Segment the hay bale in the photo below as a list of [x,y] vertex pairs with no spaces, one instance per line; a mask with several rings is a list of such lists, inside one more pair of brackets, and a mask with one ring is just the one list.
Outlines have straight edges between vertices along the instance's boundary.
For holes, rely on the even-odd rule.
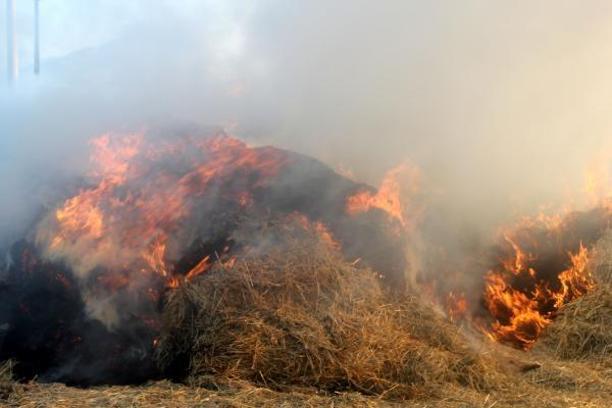
[[229,268],[217,267],[194,282],[183,285],[168,296],[164,310],[162,335],[157,352],[157,361],[163,369],[175,371],[178,365],[188,366],[189,381],[202,385],[218,384],[230,381],[246,381],[276,389],[291,387],[313,387],[328,391],[351,390],[393,398],[406,398],[434,390],[439,384],[450,382],[480,389],[488,387],[487,368],[480,358],[469,348],[454,326],[412,297],[389,299],[375,274],[368,270],[356,268],[342,260],[340,256],[315,240],[303,239],[258,255],[244,258]]

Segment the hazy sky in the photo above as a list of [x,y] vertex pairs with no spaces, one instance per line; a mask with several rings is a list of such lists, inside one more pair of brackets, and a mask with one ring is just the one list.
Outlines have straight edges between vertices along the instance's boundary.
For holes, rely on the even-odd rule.
[[[219,37],[231,36],[240,25],[240,20],[250,13],[255,4],[248,1],[236,2],[219,0],[40,0],[41,28],[43,43],[41,54],[43,58],[57,58],[85,48],[96,47],[119,37],[132,28],[142,24],[148,25],[166,20],[182,19],[195,23],[205,14],[212,17],[211,21],[215,21],[215,27],[208,28]],[[31,64],[33,47],[32,37],[33,31],[34,0],[16,0],[20,58],[25,65]],[[1,12],[4,21],[5,9],[3,5]]]
[[[386,169],[406,159],[419,163],[460,213],[476,217],[524,202],[553,200],[581,180],[583,170],[598,154],[608,167],[612,124],[612,2],[605,0],[575,1],[564,0],[495,2],[484,0],[449,1],[287,0],[243,1],[151,0],[41,0],[42,76],[34,79],[31,73],[32,0],[17,0],[21,79],[12,90],[0,86],[0,169],[3,173],[0,195],[13,197],[0,205],[0,217],[13,217],[11,210],[32,198],[21,190],[39,175],[65,171],[84,157],[88,138],[103,131],[144,127],[159,123],[186,122],[224,126],[251,140],[285,146],[353,170],[358,176],[375,183]],[[2,21],[0,53],[4,54],[4,17]],[[6,75],[3,56],[1,83]]]

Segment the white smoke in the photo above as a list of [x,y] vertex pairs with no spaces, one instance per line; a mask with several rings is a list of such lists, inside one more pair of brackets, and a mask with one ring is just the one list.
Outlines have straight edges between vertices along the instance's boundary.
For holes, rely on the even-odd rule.
[[516,207],[554,200],[581,180],[583,168],[598,150],[609,148],[610,121],[607,106],[612,84],[607,71],[612,61],[612,5],[604,0],[583,4],[567,1],[504,4],[475,0],[455,4],[418,1],[258,1],[105,1],[52,0],[41,2],[42,77],[31,76],[31,10],[18,1],[18,20],[23,75],[13,90],[3,87],[0,102],[0,237],[16,237],[41,206],[52,206],[60,180],[83,169],[88,138],[106,131],[129,129],[169,122],[221,125],[252,141],[272,143],[316,156],[329,164],[349,167],[357,177],[375,183],[386,169],[408,157],[421,166],[428,179],[443,191],[449,217],[459,225],[494,221]]

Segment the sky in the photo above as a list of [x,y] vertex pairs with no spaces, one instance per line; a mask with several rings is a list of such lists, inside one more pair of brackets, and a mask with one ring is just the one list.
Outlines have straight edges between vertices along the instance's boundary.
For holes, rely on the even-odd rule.
[[[86,157],[87,140],[99,133],[177,123],[221,126],[254,143],[268,143],[309,154],[333,166],[348,168],[359,178],[375,184],[390,167],[407,160],[417,163],[458,215],[472,221],[511,213],[518,207],[560,199],[581,182],[584,169],[596,159],[610,167],[612,109],[612,3],[605,0],[583,2],[542,0],[526,2],[388,0],[382,3],[364,0],[308,1],[286,0],[239,1],[235,0],[40,0],[42,75],[36,79],[32,74],[32,0],[16,0],[21,74],[15,86],[7,87],[5,59],[0,60],[0,194],[7,198],[0,206],[0,229],[25,218],[40,199],[34,192],[63,175],[77,172]],[[4,7],[0,7],[0,56],[5,52]]]
[[[197,22],[199,13],[205,13],[213,17],[216,26],[211,29],[221,36],[232,35],[231,31],[239,24],[241,18],[249,14],[254,6],[252,2],[233,3],[221,0],[131,0],[127,1],[117,0],[40,0],[41,32],[44,42],[41,52],[42,58],[55,58],[62,57],[85,48],[100,46],[119,37],[127,30],[141,24],[159,23],[165,19],[182,19],[186,21]],[[16,14],[20,44],[20,60],[26,65],[32,64],[34,0],[16,0]],[[5,11],[3,6],[2,11],[3,19]]]

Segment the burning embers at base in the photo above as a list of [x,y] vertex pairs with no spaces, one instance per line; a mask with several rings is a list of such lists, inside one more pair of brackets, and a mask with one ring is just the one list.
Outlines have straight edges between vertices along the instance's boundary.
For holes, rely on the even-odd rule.
[[497,249],[497,264],[485,275],[484,303],[494,320],[490,334],[492,338],[526,349],[532,346],[560,308],[570,301],[585,294],[594,288],[595,283],[588,268],[590,249],[612,220],[612,212],[603,206],[588,212],[581,213],[575,212],[562,217],[553,218],[541,216],[535,219],[527,219],[503,233],[503,242]]

